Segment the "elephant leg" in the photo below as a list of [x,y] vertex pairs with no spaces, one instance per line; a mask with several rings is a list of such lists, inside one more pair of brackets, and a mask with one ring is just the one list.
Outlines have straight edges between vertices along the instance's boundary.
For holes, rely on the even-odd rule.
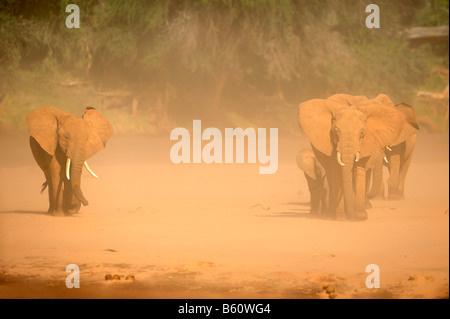
[[[367,186],[368,198],[373,199],[384,199],[384,182],[383,178],[384,162],[384,151],[383,153],[379,153],[372,157],[374,162],[373,166],[371,170],[371,178],[367,176],[368,180]],[[369,187],[370,184],[370,189]]]
[[328,183],[326,177],[322,177],[322,181],[321,184],[322,188],[321,199],[320,198],[321,204],[321,215],[327,214],[325,213],[328,212],[328,192],[329,194]]
[[383,178],[383,174],[384,166],[381,167],[380,177],[381,179],[378,191],[374,198],[372,199],[383,200],[385,199],[385,186]]
[[405,152],[404,157],[401,162],[400,170],[399,175],[399,195],[403,200],[404,196],[404,187],[407,173],[409,169],[412,157],[413,152],[415,147],[416,136],[413,136],[405,142]]
[[363,220],[367,219],[366,204],[366,169],[364,166],[363,160],[362,159],[356,168],[355,185],[355,206],[356,220]]
[[341,171],[337,165],[333,161],[326,172],[326,177],[328,184],[328,217],[332,219],[341,220],[346,220],[347,216],[345,210],[342,185],[342,176]]
[[381,184],[380,183],[380,188],[378,194],[375,198],[380,199],[385,199],[385,185],[383,180]]
[[365,186],[366,190],[365,199],[366,197],[365,204],[365,208],[368,209],[372,208],[372,206],[369,199],[367,195],[368,195],[368,191],[370,188],[370,183],[372,175],[372,169],[368,169],[366,172],[366,181]]
[[49,204],[48,213],[52,214],[55,208],[55,201],[54,196],[52,176],[51,169],[52,157],[48,153],[44,151],[36,140],[31,136],[29,140],[31,150],[36,162],[43,172],[46,180],[48,190],[48,194]]
[[326,173],[328,184],[329,189],[328,190],[328,218],[334,219],[345,220],[346,218],[342,193],[342,187],[340,183],[340,178],[341,178],[339,170],[335,167],[332,166]]
[[411,161],[412,156],[411,158],[411,156],[406,160],[404,162],[402,166],[401,164],[399,176],[399,180],[398,193],[400,198],[403,199],[404,197],[404,186],[406,177]]
[[80,209],[81,205],[81,203],[76,197],[73,193],[71,186],[69,181],[65,180],[64,184],[63,201],[63,209],[66,214],[72,215],[78,213]]
[[390,175],[388,183],[388,199],[393,199],[395,200],[400,198],[399,189],[399,183],[400,161],[400,155],[398,154],[392,154],[394,155],[390,156],[389,163],[389,171]]
[[320,202],[322,194],[322,185],[320,179],[314,179],[309,176],[305,173],[305,177],[307,181],[310,193],[311,208],[310,213],[313,215],[319,215],[320,213]]
[[372,205],[371,203],[369,197],[368,199],[366,195],[365,207],[366,209],[370,209],[374,207]]
[[45,174],[47,186],[48,191],[49,207],[47,212],[51,215],[54,209],[54,203],[53,192],[52,187],[53,189],[51,176],[50,174],[46,172]]
[[63,207],[63,191],[64,187],[63,180],[61,176],[62,172],[61,171],[61,167],[55,157],[52,157],[49,170],[50,174],[50,181],[48,182],[49,188],[49,197],[52,201],[53,206],[51,206],[52,208],[49,212],[54,216],[64,216]]
[[331,218],[338,220],[347,220],[347,215],[345,209],[345,205],[343,193],[342,180],[342,174],[336,165],[336,169],[332,171],[331,178],[329,179],[333,180],[329,185],[329,193],[330,191],[329,199],[330,197],[329,203]]
[[343,195],[342,188],[339,188],[338,192],[337,190],[337,195],[335,213],[335,219],[338,220],[346,220],[349,218],[348,217],[345,211],[345,203]]
[[323,205],[321,209],[325,218],[336,219],[336,212],[337,204],[339,196],[339,184],[340,172],[334,160],[319,151],[311,144],[314,154],[318,162],[323,167],[324,171],[323,178],[325,180],[323,185],[326,185],[326,191],[321,194],[326,197],[325,201],[327,205]]

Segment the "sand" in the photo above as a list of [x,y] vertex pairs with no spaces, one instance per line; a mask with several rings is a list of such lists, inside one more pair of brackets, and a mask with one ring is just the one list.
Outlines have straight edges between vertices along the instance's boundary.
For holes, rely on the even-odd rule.
[[[449,298],[449,140],[448,135],[420,134],[408,177],[404,201],[372,200],[368,221],[362,222],[336,221],[310,218],[308,205],[309,195],[305,178],[295,164],[295,155],[300,148],[309,146],[305,137],[279,137],[279,166],[276,175],[259,175],[259,164],[173,164],[168,156],[173,143],[168,137],[113,137],[106,148],[89,160],[90,167],[101,177],[96,179],[83,171],[82,190],[91,204],[72,217],[54,217],[47,215],[48,201],[46,192],[40,195],[43,174],[34,161],[26,137],[0,139],[3,150],[0,155],[0,298],[294,298]],[[380,288],[366,288],[366,267],[369,263],[378,265],[380,272]],[[80,270],[80,288],[67,288],[65,284],[68,264],[77,264]],[[115,280],[104,280],[107,275],[118,275]]]

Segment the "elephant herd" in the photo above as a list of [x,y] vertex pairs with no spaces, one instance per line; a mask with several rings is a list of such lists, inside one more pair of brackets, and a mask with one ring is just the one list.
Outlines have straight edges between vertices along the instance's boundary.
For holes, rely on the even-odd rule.
[[300,128],[311,144],[311,148],[301,149],[297,155],[297,165],[304,173],[311,194],[311,214],[332,219],[364,220],[368,217],[366,209],[371,207],[369,199],[378,197],[384,198],[385,192],[383,177],[383,167],[387,166],[389,173],[387,195],[388,199],[403,199],[405,180],[416,143],[416,134],[419,129],[417,115],[412,106],[403,103],[395,105],[388,96],[381,94],[372,100],[362,96],[355,96],[344,94],[337,94],[325,99],[312,99],[300,104],[298,116]]
[[[362,96],[355,96],[344,94],[337,94],[325,99],[313,99],[300,104],[298,118],[300,127],[305,136],[310,140],[311,148],[301,150],[297,155],[297,164],[304,172],[311,195],[311,214],[333,219],[367,220],[366,208],[370,207],[369,198],[384,197],[383,165],[387,165],[389,171],[388,198],[395,199],[403,198],[405,179],[414,149],[418,127],[417,115],[411,106],[404,104],[394,105],[387,95],[381,94],[372,100]],[[26,119],[32,153],[37,163],[42,170],[46,180],[43,185],[42,191],[48,186],[49,204],[48,212],[55,216],[71,215],[77,213],[82,205],[89,204],[80,189],[81,173],[83,166],[96,177],[85,161],[104,147],[113,133],[113,127],[106,117],[92,107],[87,107],[81,118],[51,107],[44,107],[31,112]]]

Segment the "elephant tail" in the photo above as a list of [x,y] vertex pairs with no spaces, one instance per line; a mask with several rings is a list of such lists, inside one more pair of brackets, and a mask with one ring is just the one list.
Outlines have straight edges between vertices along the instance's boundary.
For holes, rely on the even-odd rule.
[[41,188],[42,186],[40,193],[42,194],[47,187],[48,185],[47,181],[46,181],[42,184]]

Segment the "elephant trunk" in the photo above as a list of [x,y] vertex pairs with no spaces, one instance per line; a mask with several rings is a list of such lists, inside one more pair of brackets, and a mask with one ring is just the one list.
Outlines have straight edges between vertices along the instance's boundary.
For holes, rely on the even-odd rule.
[[343,194],[345,209],[348,219],[355,219],[356,216],[355,211],[355,196],[353,186],[353,165],[355,160],[355,156],[356,152],[352,148],[347,146],[344,150],[340,157],[341,161],[342,183]]
[[354,219],[355,217],[355,197],[353,189],[353,170],[352,166],[348,165],[349,166],[342,167],[343,192],[344,198],[345,210],[349,219]]
[[73,193],[78,200],[85,206],[89,204],[85,197],[83,196],[80,185],[81,185],[81,174],[84,163],[84,160],[78,159],[73,159],[72,162],[70,170],[71,172],[70,177],[71,185]]

